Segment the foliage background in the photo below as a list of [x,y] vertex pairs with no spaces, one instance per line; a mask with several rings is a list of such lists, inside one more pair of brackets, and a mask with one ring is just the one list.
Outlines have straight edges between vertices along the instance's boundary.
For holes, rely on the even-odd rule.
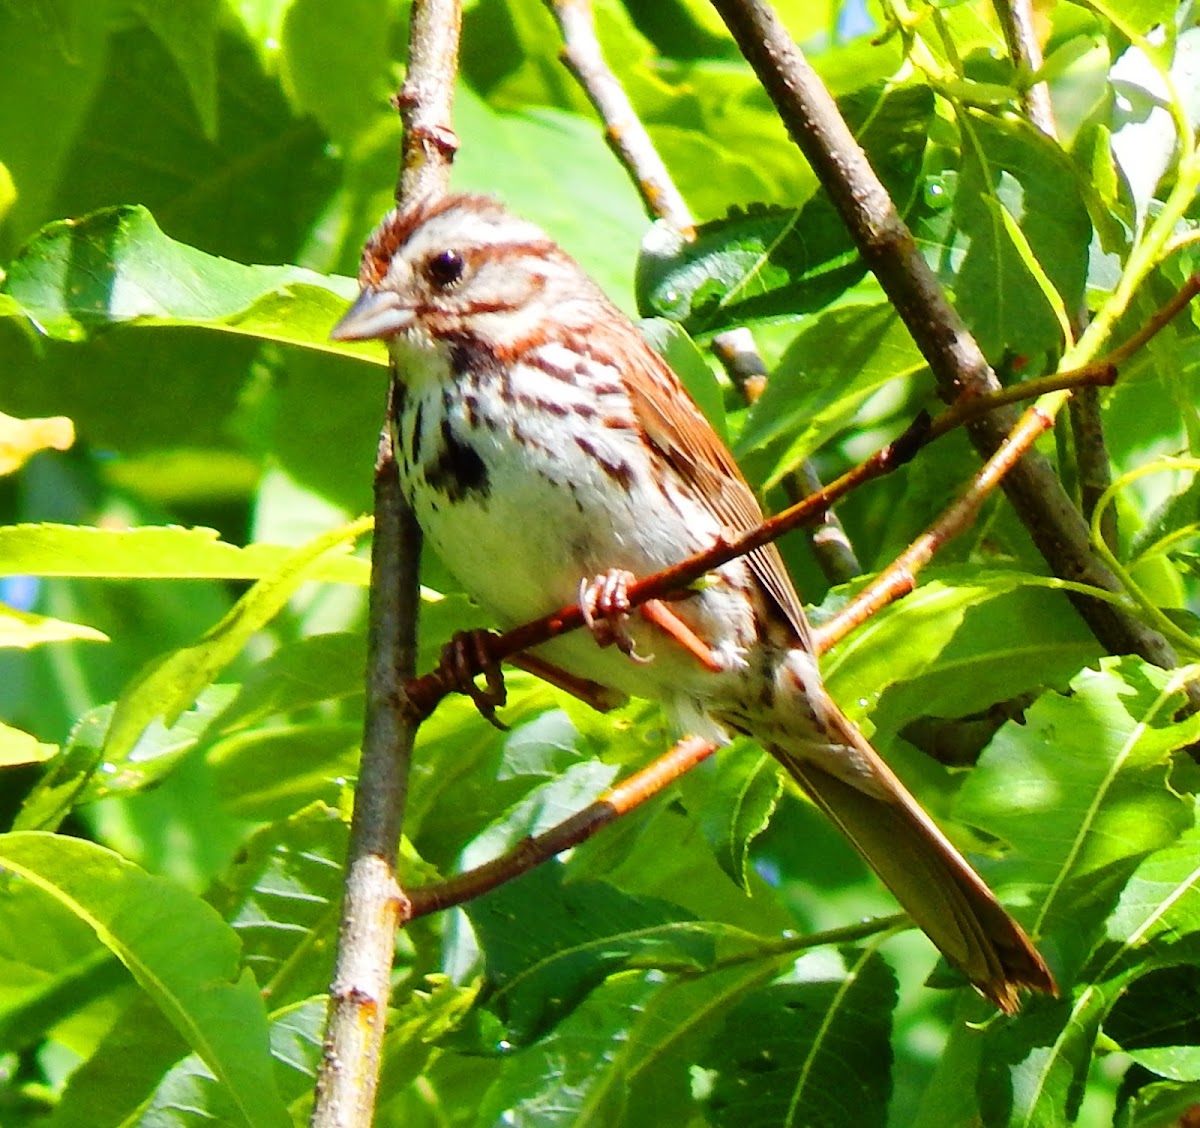
[[[367,508],[385,376],[379,348],[332,348],[325,335],[349,296],[361,241],[391,201],[400,130],[386,99],[401,74],[406,10],[394,1],[41,0],[0,6],[0,411],[72,419],[79,441],[0,479],[4,630],[0,635],[0,809],[12,831],[0,838],[0,1123],[286,1123],[306,1117],[336,925],[345,823],[361,725],[365,567],[345,523]],[[1197,1101],[1194,766],[1175,752],[1196,740],[1196,722],[1176,719],[1179,682],[1135,659],[1102,656],[1010,511],[997,499],[909,599],[874,619],[826,660],[831,687],[1024,921],[1036,930],[1064,992],[1002,1022],[968,991],[929,988],[935,953],[911,932],[807,950],[805,936],[893,910],[887,896],[827,824],[781,785],[758,749],[743,743],[598,839],[466,910],[419,921],[400,938],[380,1124],[764,1124],[1169,1123]],[[775,369],[767,398],[751,413],[703,365],[691,371],[756,482],[773,483],[809,452],[829,477],[884,441],[932,399],[927,372],[873,282],[856,269],[805,165],[713,14],[701,0],[595,5],[606,49],[710,241],[687,263],[645,261],[636,295],[633,266],[647,221],[581,95],[559,64],[555,26],[538,4],[484,0],[467,6],[455,186],[495,194],[548,228],[625,307],[678,317],[700,340],[729,320],[749,320]],[[1010,374],[1050,369],[1063,347],[1060,315],[1103,303],[1196,161],[1158,109],[1169,74],[1180,119],[1195,126],[1194,16],[1168,2],[1040,6],[1063,146],[1024,127],[995,14],[979,2],[913,7],[910,33],[876,41],[880,8],[781,4],[995,364]],[[423,728],[406,823],[405,866],[416,884],[472,864],[573,811],[670,741],[652,708],[601,720],[525,676],[512,676],[505,737],[452,700]],[[1194,463],[1151,461],[1194,448],[1197,336],[1190,311],[1124,370],[1103,414],[1116,474],[1154,467],[1118,494],[1122,557],[1136,590],[1177,624],[1181,654],[1194,655]],[[951,437],[841,509],[865,568],[876,571],[933,518],[977,464],[965,441]],[[1171,255],[1159,246],[1117,333],[1141,323],[1191,269],[1194,210],[1180,218]],[[450,631],[483,621],[429,558],[425,665]],[[927,755],[935,722],[968,716],[982,726],[967,772]],[[784,547],[808,602],[838,607],[798,537]],[[1071,445],[1062,435],[1046,447],[1073,486]],[[997,730],[988,711],[1017,697],[1027,709]]]

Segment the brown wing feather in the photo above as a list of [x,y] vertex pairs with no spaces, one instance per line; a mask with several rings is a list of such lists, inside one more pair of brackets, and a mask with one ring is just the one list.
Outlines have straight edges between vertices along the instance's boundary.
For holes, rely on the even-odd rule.
[[[655,445],[701,500],[709,506],[732,537],[755,529],[764,521],[761,509],[732,455],[682,385],[677,376],[649,346],[643,345],[639,355],[630,357],[622,369],[633,409],[649,441]],[[797,594],[775,544],[768,544],[747,555],[754,574],[807,649],[810,630]]]

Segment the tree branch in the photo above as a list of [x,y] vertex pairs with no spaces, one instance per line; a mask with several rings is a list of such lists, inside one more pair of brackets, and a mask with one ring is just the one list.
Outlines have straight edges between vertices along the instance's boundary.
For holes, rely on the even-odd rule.
[[[977,343],[951,305],[918,250],[914,240],[839,113],[834,102],[769,5],[759,0],[712,0],[769,95],[793,139],[802,150],[850,230],[864,258],[908,328],[934,374],[939,393],[946,403],[992,391],[999,386]],[[1030,449],[1004,479],[1004,491],[1044,558],[1059,578],[1120,594],[1120,583],[1091,550],[1088,527],[1044,457]],[[1164,668],[1177,664],[1176,653],[1162,636],[1116,605],[1072,593],[1077,608],[1101,644],[1112,653],[1135,653]],[[1014,409],[1001,409],[969,424],[968,431],[981,456],[988,459],[1018,423]],[[1052,416],[1057,404],[1045,406]]]
[[714,753],[717,745],[695,736],[680,740],[671,750],[602,795],[583,809],[544,833],[524,839],[508,853],[437,884],[411,890],[412,918],[465,903],[521,875],[565,850],[579,844],[658,793],[665,787]]
[[[360,1128],[372,1122],[386,1019],[395,929],[407,919],[411,908],[396,880],[396,864],[409,767],[417,723],[403,699],[403,683],[412,676],[415,665],[419,588],[420,531],[402,496],[394,458],[395,386],[392,382],[376,465],[364,739],[351,830],[345,889],[324,1046],[318,1074],[312,1122],[315,1128]],[[460,0],[416,0],[411,13],[409,71],[396,103],[405,126],[398,201],[446,191],[455,144],[450,124],[461,10]]]
[[[604,123],[607,142],[637,188],[648,213],[672,225],[688,239],[694,238],[694,218],[622,85],[608,65],[597,35],[591,0],[546,0],[563,36],[562,62],[576,79]],[[718,334],[712,341],[712,349],[747,402],[753,402],[765,384],[766,369],[750,331],[742,327]],[[860,574],[862,570],[838,517],[828,510],[809,536],[817,564],[830,583],[842,583]],[[784,480],[789,499],[794,503],[821,489],[820,477],[810,459]]]

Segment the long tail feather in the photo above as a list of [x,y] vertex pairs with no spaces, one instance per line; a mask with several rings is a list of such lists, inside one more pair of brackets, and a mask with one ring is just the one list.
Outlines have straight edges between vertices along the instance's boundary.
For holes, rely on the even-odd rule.
[[833,820],[914,920],[953,965],[962,970],[977,989],[1008,1015],[1018,1010],[1020,988],[1057,995],[1057,987],[1052,974],[1020,925],[1008,914],[975,871],[926,814],[897,777],[831,700],[827,702],[821,718],[850,768],[833,772],[809,743],[807,751],[776,746],[770,749],[818,806]]

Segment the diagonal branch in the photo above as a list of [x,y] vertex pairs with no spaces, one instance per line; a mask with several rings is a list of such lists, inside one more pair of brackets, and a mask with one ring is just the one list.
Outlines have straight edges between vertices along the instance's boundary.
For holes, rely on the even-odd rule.
[[462,904],[493,889],[589,838],[660,791],[714,753],[717,745],[698,737],[686,737],[658,759],[598,797],[594,802],[542,834],[524,839],[509,852],[479,866],[442,882],[409,891],[413,918]]
[[[826,487],[767,520],[750,532],[730,541],[719,541],[708,549],[654,575],[640,579],[627,590],[631,607],[655,599],[670,599],[706,573],[773,540],[801,525],[819,519],[832,504],[856,487],[889,473],[912,458],[924,445],[991,409],[994,402],[1006,406],[1024,395],[1041,395],[1065,385],[1112,383],[1116,368],[1105,361],[1070,373],[1063,373],[955,405],[933,421],[924,415],[894,441]],[[491,637],[486,655],[497,662],[585,625],[577,604]],[[406,702],[418,718],[426,717],[444,696],[456,688],[455,677],[441,667],[405,684]],[[1003,479],[1003,473],[993,475],[986,464],[971,489],[980,488],[977,503]],[[1025,436],[1014,448],[1019,457],[1042,431],[1032,431],[1021,422],[1013,431]],[[1008,436],[995,456],[1008,472],[1015,461],[1013,444]],[[826,631],[822,637],[826,648],[837,640]],[[897,586],[893,598],[904,593]]]

